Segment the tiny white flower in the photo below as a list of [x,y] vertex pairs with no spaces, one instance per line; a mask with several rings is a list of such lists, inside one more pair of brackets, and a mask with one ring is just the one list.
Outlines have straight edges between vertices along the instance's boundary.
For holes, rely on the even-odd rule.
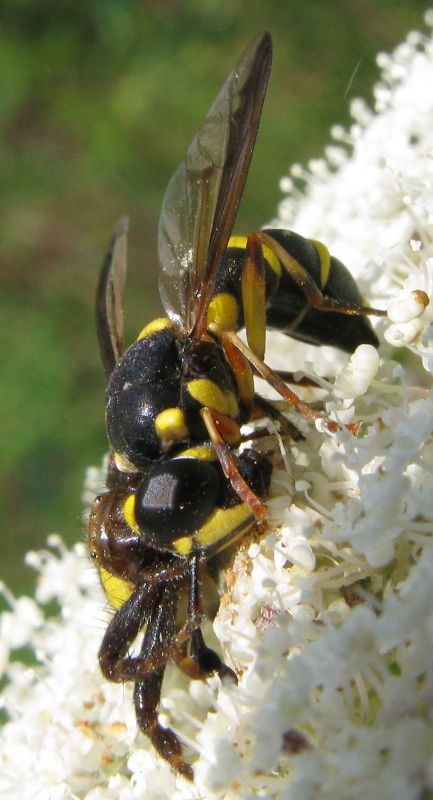
[[[50,537],[49,548],[26,559],[39,575],[35,598],[15,598],[3,587],[7,608],[0,620],[0,666],[4,680],[0,705],[7,719],[0,740],[0,794],[11,800],[139,800],[189,800],[200,797],[236,800],[251,798],[314,800],[406,800],[430,796],[433,791],[433,725],[430,712],[433,693],[433,395],[430,382],[433,371],[433,92],[433,39],[415,32],[393,53],[379,56],[383,77],[375,92],[375,112],[359,99],[351,103],[354,123],[349,131],[333,127],[334,145],[306,168],[296,165],[290,173],[307,184],[302,197],[289,176],[280,183],[287,195],[275,224],[323,241],[350,268],[372,307],[389,308],[389,318],[374,323],[382,344],[378,354],[372,347],[361,346],[351,359],[328,348],[313,348],[270,333],[266,358],[275,366],[320,376],[308,399],[319,399],[343,428],[331,434],[324,423],[302,426],[307,440],[287,443],[278,434],[259,445],[276,453],[267,527],[240,540],[232,560],[214,627],[228,663],[239,673],[238,686],[216,679],[179,686],[179,671],[167,676],[160,713],[197,752],[196,787],[175,776],[137,731],[130,686],[104,683],[97,667],[97,651],[110,614],[98,582],[81,544],[69,551],[57,537]],[[84,496],[89,503],[104,485],[104,469],[88,471]],[[361,420],[365,423],[358,438],[343,427],[345,423]],[[47,604],[55,600],[61,613],[49,615]],[[31,655],[28,662],[21,661],[21,647]],[[433,26],[433,12],[427,12],[426,23]]]
[[345,398],[354,398],[366,393],[371,383],[377,372],[379,365],[379,355],[376,349],[370,345],[365,344],[359,346],[351,357],[345,369],[338,375],[334,385],[334,392],[336,397]]

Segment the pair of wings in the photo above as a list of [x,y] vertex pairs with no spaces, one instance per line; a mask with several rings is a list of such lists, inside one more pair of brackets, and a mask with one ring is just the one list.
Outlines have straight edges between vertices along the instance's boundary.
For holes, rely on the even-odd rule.
[[[185,158],[171,178],[164,199],[159,228],[160,294],[167,315],[185,335],[198,338],[206,332],[208,306],[213,294],[222,257],[230,237],[250,165],[271,66],[272,44],[270,35],[264,32],[246,50],[230,74],[189,147]],[[124,217],[116,227],[101,273],[97,295],[97,327],[103,363],[109,377],[123,351],[123,303],[126,272],[126,241],[128,222]]]

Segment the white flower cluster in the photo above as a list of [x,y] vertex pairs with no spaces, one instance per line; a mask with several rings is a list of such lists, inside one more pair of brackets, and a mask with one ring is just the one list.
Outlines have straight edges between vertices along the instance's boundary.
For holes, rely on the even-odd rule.
[[15,599],[2,584],[1,589],[10,607],[0,618],[0,661],[3,676],[7,681],[1,696],[1,707],[10,720],[2,727],[0,742],[0,796],[8,800],[130,800],[136,798],[187,800],[191,799],[191,787],[184,783],[183,790],[176,788],[176,779],[167,764],[157,759],[151,750],[134,746],[137,734],[130,687],[104,683],[98,669],[97,650],[111,613],[104,611],[105,601],[96,574],[89,562],[85,547],[80,544],[69,552],[56,535],[49,538],[50,550],[28,554],[27,561],[39,574],[35,600],[27,597]]
[[327,348],[312,349],[271,334],[267,358],[277,367],[310,372],[317,378],[328,413],[345,423],[362,418],[364,430],[358,438],[344,429],[333,435],[307,425],[305,441],[290,445],[277,434],[260,445],[276,452],[267,528],[243,540],[226,575],[226,588],[214,626],[227,660],[239,674],[239,686],[221,686],[218,679],[182,685],[179,672],[173,671],[164,690],[162,716],[198,754],[195,788],[175,776],[136,732],[130,687],[104,684],[97,669],[97,651],[106,622],[103,596],[80,545],[69,553],[54,539],[58,552],[28,556],[40,576],[35,600],[6,596],[12,608],[1,617],[0,662],[5,680],[1,704],[8,717],[0,742],[0,793],[9,800],[76,798],[87,800],[177,799],[200,797],[233,800],[257,797],[275,800],[419,800],[433,795],[433,305],[430,301],[433,283],[433,39],[414,32],[391,56],[379,56],[384,78],[376,90],[376,114],[358,100],[352,106],[355,123],[349,132],[334,130],[339,143],[306,171],[294,167],[293,177],[307,182],[302,195],[288,178],[282,184],[289,192],[275,224],[323,241],[350,268],[372,306],[389,308],[389,318],[375,326],[382,340],[379,359],[373,347],[361,346],[350,360]]

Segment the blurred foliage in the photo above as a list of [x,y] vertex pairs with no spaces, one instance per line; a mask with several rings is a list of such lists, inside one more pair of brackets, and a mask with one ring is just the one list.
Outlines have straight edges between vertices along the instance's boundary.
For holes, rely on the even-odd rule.
[[322,154],[332,123],[349,124],[347,88],[350,96],[371,97],[371,88],[378,75],[374,58],[379,50],[392,50],[412,27],[421,28],[425,2],[392,0],[309,0],[141,0],[2,0],[0,7],[0,225],[0,343],[3,367],[0,372],[0,399],[4,423],[0,457],[2,562],[1,574],[15,591],[21,591],[31,577],[22,562],[26,550],[44,545],[47,534],[56,529],[69,543],[85,535],[80,504],[85,466],[99,463],[106,447],[103,417],[105,385],[94,332],[93,305],[98,271],[114,222],[124,213],[131,215],[130,266],[126,323],[128,342],[148,319],[158,314],[156,237],[158,217],[165,186],[217,91],[245,46],[264,28],[274,37],[274,65],[253,165],[238,221],[238,229],[249,232],[274,216],[280,196],[278,182],[292,163]]

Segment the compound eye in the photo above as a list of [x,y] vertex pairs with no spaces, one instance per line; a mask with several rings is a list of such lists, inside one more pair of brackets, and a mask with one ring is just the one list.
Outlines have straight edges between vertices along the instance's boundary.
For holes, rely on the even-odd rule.
[[178,458],[157,465],[145,476],[136,493],[135,508],[135,520],[141,531],[155,540],[155,544],[162,546],[167,545],[179,538],[192,534],[202,526],[216,506],[220,488],[220,475],[211,463],[194,458]]

